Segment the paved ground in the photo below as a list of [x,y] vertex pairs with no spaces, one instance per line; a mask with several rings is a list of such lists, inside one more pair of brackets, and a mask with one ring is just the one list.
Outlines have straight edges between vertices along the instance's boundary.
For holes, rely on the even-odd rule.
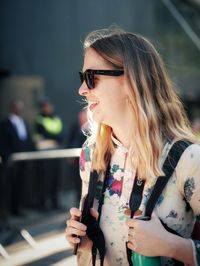
[[0,233],[0,253],[0,266],[45,266],[49,265],[56,266],[76,266],[76,259],[65,238],[64,229],[65,231],[65,222],[67,217],[67,213],[62,211],[52,211],[45,213],[29,213],[24,217],[20,218],[10,219],[8,228],[4,228]]

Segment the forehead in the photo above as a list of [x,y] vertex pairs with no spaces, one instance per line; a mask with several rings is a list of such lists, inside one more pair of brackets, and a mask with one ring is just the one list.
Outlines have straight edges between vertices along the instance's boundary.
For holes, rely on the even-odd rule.
[[85,54],[84,60],[83,71],[83,72],[87,69],[110,69],[108,62],[99,54],[93,49],[92,48],[88,48]]

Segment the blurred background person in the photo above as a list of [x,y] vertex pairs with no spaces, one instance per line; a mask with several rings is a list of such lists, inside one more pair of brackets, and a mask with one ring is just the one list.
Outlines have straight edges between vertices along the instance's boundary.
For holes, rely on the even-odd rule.
[[39,149],[44,149],[61,148],[63,143],[64,134],[63,133],[63,123],[60,117],[54,113],[54,107],[50,100],[48,98],[44,98],[39,101],[39,112],[37,116],[36,117],[35,123],[36,141],[38,148]]
[[[35,120],[35,135],[36,146],[38,150],[46,150],[59,149],[63,147],[64,131],[63,123],[60,117],[54,113],[54,106],[48,98],[44,98],[39,101],[39,110]],[[43,210],[46,209],[56,209],[59,207],[58,200],[59,180],[59,176],[61,172],[61,159],[46,159],[38,162],[39,172],[37,179],[38,186],[38,190],[39,208]]]
[[0,126],[0,155],[2,159],[2,163],[1,188],[1,204],[5,205],[5,201],[8,201],[8,195],[11,197],[10,202],[11,213],[14,215],[20,215],[20,206],[22,197],[24,190],[24,186],[25,162],[17,162],[17,165],[15,166],[14,173],[12,172],[13,168],[9,168],[9,172],[7,167],[9,160],[11,154],[19,152],[24,152],[34,150],[34,144],[27,124],[22,115],[22,113],[24,106],[24,102],[17,100],[10,103],[9,108],[9,112],[6,118],[1,121]]
[[23,107],[24,109],[24,104],[22,101],[18,100],[19,101],[13,101],[9,106],[9,113],[7,117],[1,121],[0,126],[0,153],[2,157],[3,162],[7,162],[7,161],[9,157],[12,153],[28,151],[33,150],[33,143],[28,126],[22,115]]

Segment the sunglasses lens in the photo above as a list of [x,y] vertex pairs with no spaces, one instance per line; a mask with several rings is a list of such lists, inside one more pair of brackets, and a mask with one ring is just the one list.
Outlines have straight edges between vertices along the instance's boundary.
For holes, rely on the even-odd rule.
[[87,85],[88,89],[93,89],[94,87],[94,80],[93,75],[92,73],[84,72],[85,73],[79,72],[79,75],[81,84],[85,81]]
[[85,80],[87,85],[89,89],[93,89],[94,87],[94,75],[91,73],[89,73],[85,72]]

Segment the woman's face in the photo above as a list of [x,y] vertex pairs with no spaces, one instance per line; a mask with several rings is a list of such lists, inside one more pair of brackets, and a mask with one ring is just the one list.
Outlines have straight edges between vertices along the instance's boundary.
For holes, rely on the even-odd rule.
[[[94,80],[95,84],[94,89],[90,90],[88,88],[85,81],[84,81],[79,89],[79,94],[86,97],[90,111],[91,111],[93,119],[98,123],[102,123],[108,125],[112,127],[121,120],[122,120],[125,114],[130,111],[127,105],[127,94],[125,88],[126,84],[126,80],[123,74],[119,76],[94,75]],[[84,60],[83,72],[88,69],[99,70],[114,70],[94,49],[90,48],[86,52]]]

